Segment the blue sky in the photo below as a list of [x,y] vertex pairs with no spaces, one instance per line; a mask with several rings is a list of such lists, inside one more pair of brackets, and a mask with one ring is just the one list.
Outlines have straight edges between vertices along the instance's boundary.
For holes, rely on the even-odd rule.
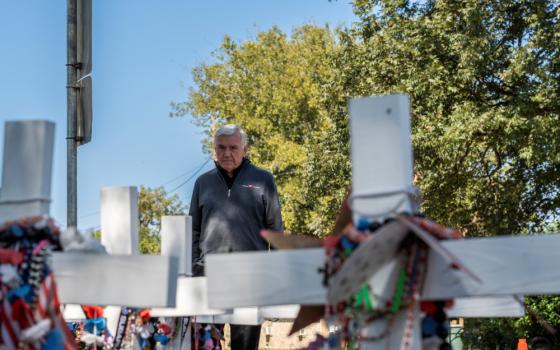
[[[200,142],[203,134],[186,118],[169,118],[170,103],[184,101],[188,88],[192,87],[191,70],[199,64],[212,62],[211,52],[218,48],[225,34],[238,41],[254,38],[258,32],[266,30],[275,24],[290,34],[292,27],[307,23],[334,27],[351,23],[355,19],[349,0],[337,1],[319,0],[219,1],[171,0],[159,1],[137,0],[93,0],[93,101],[94,117],[92,142],[78,149],[78,225],[82,230],[99,226],[99,191],[104,186],[143,185],[153,187],[164,185],[167,190],[171,190],[186,180],[208,157],[202,153]],[[0,134],[3,139],[3,122],[7,120],[44,119],[56,122],[56,135],[51,214],[63,228],[66,224],[66,0],[5,0],[0,2]],[[188,203],[192,188],[192,180],[175,192]],[[209,161],[203,171],[213,166]]]

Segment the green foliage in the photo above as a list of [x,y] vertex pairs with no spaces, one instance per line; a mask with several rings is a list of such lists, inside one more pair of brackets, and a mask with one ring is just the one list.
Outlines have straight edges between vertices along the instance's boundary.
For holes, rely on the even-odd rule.
[[213,121],[241,124],[248,134],[250,157],[254,163],[272,171],[276,178],[282,203],[283,215],[286,228],[291,231],[321,235],[329,232],[334,217],[348,184],[349,171],[347,119],[345,113],[332,113],[329,107],[333,94],[337,93],[331,86],[337,71],[330,57],[336,55],[336,44],[330,29],[304,26],[295,30],[290,39],[277,28],[259,34],[255,40],[236,44],[226,37],[216,56],[218,63],[197,67],[193,74],[197,89],[192,91],[187,102],[175,106],[175,115],[191,113],[196,124],[209,131]]
[[[526,338],[530,342],[540,338],[546,339],[552,350],[560,347],[560,339],[546,330],[546,327],[551,326],[557,334],[560,330],[560,320],[558,311],[560,306],[560,297],[556,296],[540,296],[538,297],[527,297],[525,302],[530,309],[534,311],[534,315],[529,313],[524,317],[516,319],[469,319],[465,320],[465,327],[461,336],[464,344],[470,348],[477,349],[516,349],[518,338]],[[542,320],[546,320],[547,325],[543,325]]]
[[185,215],[185,206],[176,195],[169,196],[162,187],[152,188],[141,186],[138,198],[139,226],[140,253],[145,254],[160,255],[160,237],[161,217],[168,215]]
[[423,211],[438,221],[461,229],[468,235],[510,234],[532,229],[557,212],[560,203],[558,179],[560,175],[560,131],[559,114],[560,68],[558,7],[551,1],[515,1],[511,0],[475,2],[439,1],[355,1],[355,10],[361,21],[342,33],[344,87],[352,95],[369,95],[403,91],[411,96],[416,175],[423,194]]

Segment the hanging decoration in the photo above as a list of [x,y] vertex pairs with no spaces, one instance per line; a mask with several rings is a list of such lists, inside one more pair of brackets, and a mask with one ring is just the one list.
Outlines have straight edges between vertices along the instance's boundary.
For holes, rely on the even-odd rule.
[[74,339],[65,324],[60,311],[60,305],[57,294],[55,279],[49,264],[49,258],[52,250],[61,250],[61,246],[59,241],[60,231],[54,224],[52,219],[41,216],[36,216],[16,221],[6,222],[0,226],[0,300],[2,304],[0,310],[0,348],[15,349],[75,349]]
[[[305,349],[359,349],[361,343],[379,341],[387,338],[398,313],[405,312],[406,318],[404,331],[400,345],[401,350],[410,349],[413,343],[414,327],[418,321],[422,325],[422,342],[436,344],[438,349],[448,349],[449,345],[446,341],[449,331],[445,309],[452,306],[452,301],[419,302],[427,266],[428,246],[415,235],[409,234],[403,241],[399,250],[400,262],[392,297],[385,299],[375,295],[370,284],[366,283],[349,299],[334,305],[326,305],[324,317],[332,331],[327,338],[320,336]],[[361,218],[356,225],[350,223],[339,234],[328,237],[324,241],[326,259],[323,270],[323,284],[328,288],[331,279],[342,267],[345,262],[361,244],[365,242],[379,229],[394,219],[389,219],[384,222],[369,221]],[[410,216],[406,218],[439,240],[462,238],[459,232],[436,223],[420,216]],[[367,326],[379,319],[387,319],[385,329],[378,334],[365,336],[360,332]],[[416,320],[418,308],[423,316]]]

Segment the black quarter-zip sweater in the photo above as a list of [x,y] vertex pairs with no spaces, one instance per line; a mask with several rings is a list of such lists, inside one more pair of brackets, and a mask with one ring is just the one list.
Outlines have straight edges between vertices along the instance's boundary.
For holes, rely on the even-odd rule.
[[192,218],[193,240],[193,271],[196,276],[202,274],[205,255],[210,253],[263,250],[267,249],[268,245],[260,235],[260,229],[283,230],[279,201],[275,183],[272,174],[267,171],[253,165],[248,159],[244,158],[242,163],[234,173],[234,178],[229,178],[226,172],[216,164],[216,168],[203,174],[196,180],[193,191],[189,213]]

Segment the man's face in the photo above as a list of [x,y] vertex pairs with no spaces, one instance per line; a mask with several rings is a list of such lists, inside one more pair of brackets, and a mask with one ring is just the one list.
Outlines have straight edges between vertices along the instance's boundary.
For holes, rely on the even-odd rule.
[[243,145],[241,136],[239,132],[232,135],[224,135],[217,137],[215,144],[215,149],[217,161],[219,165],[231,175],[235,169],[239,167],[247,151],[247,146]]

